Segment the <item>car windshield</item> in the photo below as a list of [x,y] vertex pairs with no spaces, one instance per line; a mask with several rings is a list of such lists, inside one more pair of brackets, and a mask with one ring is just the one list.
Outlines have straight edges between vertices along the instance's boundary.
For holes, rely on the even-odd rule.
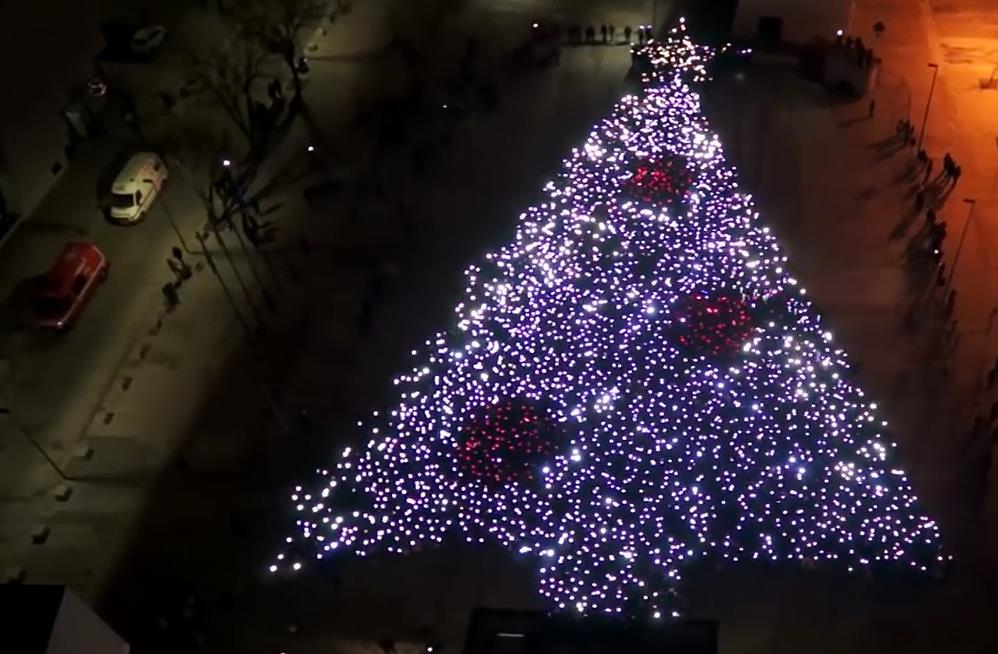
[[119,208],[129,208],[135,206],[134,194],[111,193],[111,206]]
[[43,295],[36,298],[34,304],[34,308],[36,315],[40,318],[57,318],[65,314],[68,310],[71,304],[70,298],[63,296]]

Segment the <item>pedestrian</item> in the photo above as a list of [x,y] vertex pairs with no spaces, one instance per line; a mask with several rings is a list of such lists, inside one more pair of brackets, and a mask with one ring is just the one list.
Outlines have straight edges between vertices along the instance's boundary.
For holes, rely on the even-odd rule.
[[623,30],[626,42],[629,44],[631,43],[632,29],[630,25],[626,25]]
[[946,236],[945,223],[936,223],[932,229],[930,236],[930,246],[937,256],[941,254],[942,246]]
[[923,186],[928,184],[933,168],[933,161],[930,157],[926,162],[923,182]]
[[600,27],[600,31],[602,42],[606,45],[608,38],[608,28],[606,24],[602,24]]
[[184,259],[183,252],[179,246],[173,246],[170,253],[180,266],[182,277],[185,280],[189,279],[192,275],[192,271],[191,267]]
[[637,35],[639,45],[643,45],[645,40],[645,35],[643,27],[638,26]]
[[168,267],[175,277],[175,285],[179,288],[183,283],[185,279],[182,268],[179,262],[172,258],[168,258],[166,260]]
[[935,211],[930,207],[926,212],[925,217],[925,221],[923,228],[927,234],[931,237],[931,235],[935,233],[936,219],[937,217]]
[[171,311],[177,307],[180,303],[180,298],[175,284],[171,282],[166,284],[162,287],[161,291],[166,301],[167,310]]
[[591,43],[595,41],[595,29],[592,25],[588,25],[585,30],[586,43]]
[[951,316],[953,312],[957,295],[957,291],[955,289],[951,289],[948,297],[946,302],[945,311],[947,317]]
[[609,39],[612,44],[615,40],[615,26],[612,22],[608,25]]
[[868,108],[868,118],[871,119],[873,118],[876,106],[876,100],[871,98]]

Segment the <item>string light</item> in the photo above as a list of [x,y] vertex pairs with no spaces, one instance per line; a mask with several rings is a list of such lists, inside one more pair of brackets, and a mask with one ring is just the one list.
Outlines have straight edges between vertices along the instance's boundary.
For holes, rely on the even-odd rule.
[[340,551],[405,553],[455,536],[475,544],[492,540],[537,563],[540,591],[557,610],[660,618],[678,614],[678,589],[684,570],[697,561],[776,562],[831,566],[851,571],[881,568],[932,573],[945,563],[937,524],[922,512],[875,405],[846,376],[848,360],[786,267],[787,259],[725,162],[720,142],[709,130],[693,85],[705,80],[712,49],[694,44],[681,30],[640,50],[643,92],[625,97],[564,162],[563,171],[545,187],[546,200],[521,214],[513,241],[470,268],[454,325],[413,351],[414,369],[395,379],[399,398],[387,414],[377,412],[359,428],[367,434],[366,448],[346,448],[333,467],[317,469],[315,483],[297,487],[291,498],[298,515],[296,532],[270,569],[281,572]]

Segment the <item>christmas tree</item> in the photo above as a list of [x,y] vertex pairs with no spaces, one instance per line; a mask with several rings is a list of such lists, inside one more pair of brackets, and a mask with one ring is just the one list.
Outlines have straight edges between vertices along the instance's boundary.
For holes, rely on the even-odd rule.
[[934,573],[944,561],[937,524],[922,513],[876,405],[849,378],[849,361],[787,268],[787,259],[743,191],[707,123],[692,85],[704,81],[711,51],[678,32],[641,50],[643,90],[623,98],[545,188],[546,200],[521,214],[513,241],[467,270],[467,286],[453,326],[413,351],[414,368],[396,379],[398,402],[359,426],[367,443],[344,451],[313,483],[296,489],[297,528],[270,571],[295,570],[343,550],[356,554],[405,553],[455,537],[474,543],[496,542],[536,562],[540,591],[555,609],[658,618],[676,614],[676,591],[685,569],[701,560],[832,566],[846,571],[888,569]]

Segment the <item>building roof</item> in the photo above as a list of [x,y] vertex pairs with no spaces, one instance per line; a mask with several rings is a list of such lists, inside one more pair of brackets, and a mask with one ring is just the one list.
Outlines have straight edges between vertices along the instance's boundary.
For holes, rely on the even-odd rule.
[[4,630],[0,635],[0,650],[28,654],[43,654],[47,651],[48,645],[66,590],[64,586],[45,585],[0,584],[0,613],[3,617]]

